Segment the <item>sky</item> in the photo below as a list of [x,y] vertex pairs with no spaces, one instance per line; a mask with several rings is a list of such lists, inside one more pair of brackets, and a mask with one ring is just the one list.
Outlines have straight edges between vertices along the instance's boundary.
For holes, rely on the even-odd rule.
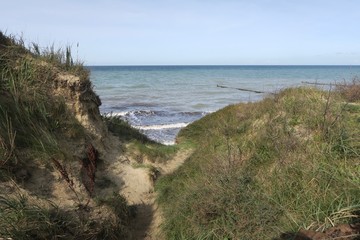
[[0,30],[9,34],[23,37],[27,43],[34,42],[44,47],[54,44],[59,47],[72,46],[74,58],[80,59],[87,65],[319,65],[360,65],[360,0],[354,0],[100,0],[60,0],[56,1],[42,0],[12,0],[1,2]]

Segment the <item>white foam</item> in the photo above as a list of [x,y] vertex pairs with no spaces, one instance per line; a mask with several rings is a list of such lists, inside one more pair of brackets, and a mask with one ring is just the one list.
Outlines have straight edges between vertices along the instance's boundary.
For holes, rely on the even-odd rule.
[[162,145],[167,145],[167,146],[171,145],[175,145],[175,141],[160,141],[160,143],[164,144]]
[[132,126],[135,128],[141,130],[157,130],[168,129],[181,128],[185,127],[190,124],[188,123],[176,123],[172,124],[168,124],[158,125],[140,126]]
[[102,116],[111,117],[121,117],[125,116],[129,114],[129,112],[125,111],[123,112],[106,112],[101,114]]
[[125,116],[129,114],[129,112],[127,111],[123,111],[125,112],[118,112],[112,113],[109,115],[114,116],[121,116],[119,117],[124,116]]

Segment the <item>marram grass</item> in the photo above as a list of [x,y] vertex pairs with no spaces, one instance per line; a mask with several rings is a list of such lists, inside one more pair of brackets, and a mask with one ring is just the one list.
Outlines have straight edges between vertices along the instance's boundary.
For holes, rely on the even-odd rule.
[[[43,196],[31,197],[17,186],[24,187],[23,180],[16,174],[22,172],[35,178],[33,170],[40,165],[50,176],[56,168],[53,163],[77,161],[78,160],[64,142],[80,144],[91,138],[69,110],[63,98],[51,95],[55,77],[57,73],[74,74],[84,81],[88,81],[88,71],[78,62],[74,62],[72,58],[70,48],[66,48],[65,52],[61,50],[57,50],[53,47],[42,49],[34,43],[31,49],[24,47],[24,42],[13,37],[5,36],[0,30],[0,187],[7,190],[0,193],[0,238],[26,239],[127,239],[130,234],[129,226],[131,215],[125,199],[118,194],[98,202],[102,209],[107,208],[108,218],[102,220],[90,219],[88,209],[79,201],[79,205],[71,209],[64,209],[49,201]],[[65,172],[67,177],[67,169],[61,168]],[[14,186],[7,189],[7,184]],[[63,185],[68,184],[63,179]],[[37,195],[32,191],[30,195]]]
[[321,230],[338,223],[349,223],[359,221],[360,201],[360,171],[359,167],[360,157],[360,102],[350,103],[338,91],[327,92],[306,88],[286,89],[272,97],[256,103],[240,104],[230,106],[207,116],[183,129],[179,135],[179,142],[192,142],[196,147],[195,152],[178,171],[172,175],[161,178],[156,187],[158,194],[158,201],[164,212],[163,230],[169,239],[275,239],[285,232],[296,232],[301,228]]

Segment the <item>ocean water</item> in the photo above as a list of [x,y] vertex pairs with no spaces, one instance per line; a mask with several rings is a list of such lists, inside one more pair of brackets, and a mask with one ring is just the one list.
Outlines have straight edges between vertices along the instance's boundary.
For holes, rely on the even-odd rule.
[[[275,92],[287,87],[292,87],[302,85],[306,82],[331,83],[341,83],[345,81],[351,81],[353,77],[360,76],[360,66],[89,66],[91,73],[91,79],[94,85],[94,89],[103,102],[100,108],[102,114],[111,114],[120,116],[152,139],[165,144],[174,144],[175,138],[180,129],[207,114],[233,103],[258,101],[264,97],[267,93],[255,93],[234,89],[240,88],[266,92]],[[228,88],[220,88],[219,84]]]

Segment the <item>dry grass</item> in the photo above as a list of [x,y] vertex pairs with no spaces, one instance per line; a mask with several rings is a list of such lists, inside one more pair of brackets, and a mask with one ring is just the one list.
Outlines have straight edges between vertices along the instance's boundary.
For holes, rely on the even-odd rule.
[[336,89],[344,98],[346,101],[351,102],[356,102],[360,101],[360,80],[358,77],[354,77],[352,81],[350,83],[346,83],[346,82],[342,85],[338,85]]
[[[86,132],[67,107],[64,99],[60,96],[54,96],[53,91],[56,83],[55,79],[58,74],[78,76],[81,81],[78,89],[72,89],[82,91],[91,89],[91,84],[88,78],[88,71],[79,63],[73,61],[70,49],[56,50],[52,47],[43,50],[35,43],[30,50],[26,48],[22,40],[5,36],[0,30],[0,186],[7,191],[0,192],[0,237],[18,239],[128,239],[130,235],[129,228],[131,215],[125,199],[121,196],[115,195],[97,206],[81,203],[85,199],[90,200],[94,195],[94,188],[96,167],[98,156],[94,147],[89,145],[88,149],[83,151],[86,156],[81,164],[88,180],[83,188],[78,184],[80,179],[80,167],[77,162],[78,157],[74,157],[76,151],[78,156],[85,142],[92,142],[92,136]],[[51,186],[43,196],[40,190],[28,189],[24,179],[18,179],[16,174],[22,172],[33,181],[43,179],[33,175],[39,173],[49,176],[50,182],[41,182],[38,187],[49,186],[57,181],[51,178],[53,169],[59,172],[61,177],[60,184],[65,185],[65,189],[69,187],[77,199],[71,199],[78,205],[70,208],[61,204],[58,206],[48,201],[39,199],[51,197],[54,192]],[[14,189],[2,187],[10,182],[20,185],[24,188],[19,195]],[[30,198],[23,194],[24,189],[39,197]],[[31,171],[41,165],[41,171]],[[99,211],[100,207],[103,214],[100,219]],[[86,188],[90,196],[86,198]],[[70,193],[69,198],[75,197]],[[88,97],[83,94],[82,98]]]
[[359,172],[360,148],[360,124],[358,120],[360,107],[346,105],[343,98],[335,92],[324,92],[314,89],[298,88],[285,90],[271,98],[255,103],[233,105],[209,115],[185,128],[179,135],[179,142],[191,142],[198,148],[186,163],[174,174],[160,179],[156,187],[159,194],[158,200],[165,214],[163,229],[169,239],[274,239],[284,232],[295,232],[302,227],[320,230],[335,224],[358,221],[360,206]]

